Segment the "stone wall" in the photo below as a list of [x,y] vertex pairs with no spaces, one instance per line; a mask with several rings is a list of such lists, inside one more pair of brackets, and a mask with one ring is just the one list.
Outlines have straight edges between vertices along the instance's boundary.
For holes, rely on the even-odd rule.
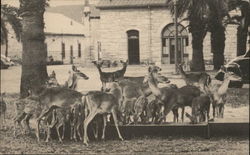
[[[152,60],[154,62],[159,63],[161,62],[162,44],[161,36],[163,28],[167,25],[173,22],[173,18],[170,13],[170,11],[165,8],[132,8],[128,9],[117,9],[101,10],[100,18],[100,38],[102,46],[102,59],[128,59],[128,51],[127,30],[139,30],[140,57],[140,61],[148,60]],[[225,55],[226,59],[232,59],[236,54],[236,32],[237,30],[235,26],[229,25],[226,29],[226,40]],[[210,37],[210,33],[208,33],[204,40],[204,60],[212,60],[213,55],[211,52]],[[189,32],[189,44],[190,45],[186,46],[185,52],[188,56],[189,62],[192,58],[192,38]],[[186,22],[182,23],[185,27],[188,23]]]

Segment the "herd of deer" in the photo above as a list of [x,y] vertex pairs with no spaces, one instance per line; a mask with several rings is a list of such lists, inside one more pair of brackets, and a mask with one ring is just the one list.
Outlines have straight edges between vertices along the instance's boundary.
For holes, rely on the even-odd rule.
[[[37,94],[32,94],[26,98],[17,100],[15,104],[17,114],[14,120],[15,131],[14,134],[16,137],[18,124],[24,133],[30,130],[29,120],[33,117],[36,121],[36,136],[38,141],[40,141],[40,127],[42,122],[46,129],[46,142],[50,141],[51,129],[55,127],[60,143],[64,140],[66,123],[70,125],[71,131],[70,138],[76,140],[83,140],[84,144],[88,145],[88,126],[92,126],[95,137],[97,138],[100,124],[102,121],[102,139],[105,139],[105,132],[107,120],[111,121],[110,113],[113,119],[114,124],[118,133],[119,139],[123,140],[118,126],[121,124],[125,125],[133,123],[163,123],[168,113],[172,110],[174,117],[174,122],[178,122],[178,108],[182,109],[181,117],[182,123],[184,119],[185,106],[189,106],[193,109],[191,115],[186,112],[186,116],[190,119],[192,123],[197,123],[209,120],[210,103],[212,103],[213,111],[213,117],[223,117],[225,98],[230,80],[240,80],[240,78],[232,73],[228,72],[222,67],[221,69],[225,71],[225,75],[223,83],[219,85],[211,84],[211,78],[206,72],[198,73],[185,73],[182,68],[182,65],[178,65],[179,72],[187,85],[179,88],[174,84],[170,84],[170,80],[166,77],[160,74],[161,68],[153,65],[148,67],[147,75],[139,77],[132,77],[124,76],[127,66],[127,62],[120,61],[123,65],[122,69],[112,72],[103,72],[101,67],[103,63],[97,62],[93,62],[99,71],[102,87],[100,91],[91,91],[84,93],[77,91],[77,81],[82,78],[86,80],[90,79],[73,65],[65,85],[59,85],[56,79],[56,75],[54,71],[49,77],[45,87],[41,88],[41,93]],[[0,115],[4,115],[6,108],[3,98],[1,97]],[[152,95],[156,98],[149,103],[148,97]],[[159,82],[165,84],[165,87],[158,87]]]

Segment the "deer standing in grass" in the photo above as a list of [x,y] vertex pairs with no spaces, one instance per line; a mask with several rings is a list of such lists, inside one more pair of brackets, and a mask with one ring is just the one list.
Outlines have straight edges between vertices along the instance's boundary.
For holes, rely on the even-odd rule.
[[119,106],[118,99],[112,94],[100,91],[91,91],[89,92],[83,96],[82,101],[87,107],[89,111],[89,113],[85,120],[84,121],[84,136],[83,140],[84,144],[88,145],[89,137],[88,139],[87,131],[89,123],[90,123],[97,114],[102,114],[103,116],[103,120],[104,124],[103,128],[102,139],[106,138],[105,137],[105,133],[107,117],[107,114],[111,113],[112,114],[116,129],[118,133],[119,139],[123,140],[118,127],[118,120],[117,115],[119,111]]
[[227,72],[226,68],[223,65],[220,70],[223,72],[224,72],[224,80],[221,85],[213,85],[205,89],[207,94],[211,97],[212,104],[213,110],[213,117],[214,119],[217,114],[217,117],[222,118],[224,117],[224,105],[226,101],[226,97],[229,84],[231,80],[234,81],[241,81],[241,77],[240,77],[232,72]]
[[102,91],[106,91],[107,87],[106,89],[106,84],[112,82],[116,82],[122,79],[123,79],[124,75],[125,74],[128,63],[128,61],[125,62],[121,61],[122,65],[123,63],[123,68],[119,70],[112,72],[103,72],[101,69],[102,63],[97,63],[96,61],[92,62],[94,63],[98,70],[100,75],[100,79],[102,83]]
[[204,91],[205,93],[205,88],[207,88],[211,82],[211,78],[210,75],[205,72],[188,73],[185,73],[185,72],[182,67],[182,64],[181,64],[177,65],[177,66],[182,78],[183,78],[187,86],[188,85],[198,85],[203,93]]

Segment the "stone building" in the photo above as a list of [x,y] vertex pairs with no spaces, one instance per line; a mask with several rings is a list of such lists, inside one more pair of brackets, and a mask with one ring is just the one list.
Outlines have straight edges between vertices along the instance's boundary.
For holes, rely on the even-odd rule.
[[[174,51],[175,47],[174,36],[174,30],[173,17],[166,6],[166,0],[102,0],[97,4],[97,8],[100,9],[100,31],[99,29],[101,47],[102,59],[128,59],[130,64],[139,64],[147,61],[170,66],[175,63],[174,58]],[[178,52],[181,53],[179,59],[180,59],[187,63],[192,59],[192,46],[191,42],[192,38],[186,27],[189,24],[186,22],[182,22],[178,26]],[[226,29],[226,40],[225,55],[226,59],[230,59],[236,56],[236,25],[229,25]],[[208,61],[212,61],[212,54],[210,48],[210,34],[208,33],[204,41],[204,59]]]
[[[44,16],[45,28],[44,30],[46,39],[45,40],[47,47],[48,57],[53,57],[53,60],[58,61],[62,61],[66,64],[77,63],[86,63],[87,59],[88,47],[88,42],[86,38],[86,30],[84,26],[71,18],[67,17],[62,14],[47,12],[45,12]],[[22,52],[22,48],[21,43],[16,40],[13,32],[10,27],[9,32],[9,57],[17,57],[21,58]],[[5,45],[1,45],[1,51],[5,52]]]

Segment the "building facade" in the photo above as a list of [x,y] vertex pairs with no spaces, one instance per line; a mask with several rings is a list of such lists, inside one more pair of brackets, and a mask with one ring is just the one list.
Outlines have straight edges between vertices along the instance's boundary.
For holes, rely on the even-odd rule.
[[[47,52],[48,58],[52,59],[55,61],[61,61],[65,64],[69,64],[78,63],[85,64],[89,59],[88,55],[89,51],[89,44],[86,38],[86,31],[85,27],[81,24],[72,19],[61,14],[57,13],[46,12],[44,15],[45,27],[44,32],[46,37],[45,41],[47,48]],[[16,57],[21,58],[22,52],[22,47],[21,43],[16,40],[14,33],[10,27],[9,32],[9,57]],[[1,51],[3,55],[5,49],[5,45],[1,45]]]
[[[167,9],[165,0],[136,0],[132,1],[114,0],[102,0],[96,5],[100,10],[100,38],[102,59],[128,59],[130,64],[139,64],[145,62],[152,62],[154,63],[170,65],[175,63],[174,56],[175,43],[174,38],[174,30],[173,17],[168,9]],[[179,59],[180,59],[187,63],[192,59],[192,46],[191,42],[192,38],[187,28],[188,22],[182,22],[178,26],[178,41],[177,48],[180,55]],[[230,24],[226,29],[226,45],[224,54],[226,59],[230,59],[236,57],[236,26]],[[212,60],[212,56],[210,44],[210,35],[208,32],[204,42],[204,59],[208,61],[208,62]]]

